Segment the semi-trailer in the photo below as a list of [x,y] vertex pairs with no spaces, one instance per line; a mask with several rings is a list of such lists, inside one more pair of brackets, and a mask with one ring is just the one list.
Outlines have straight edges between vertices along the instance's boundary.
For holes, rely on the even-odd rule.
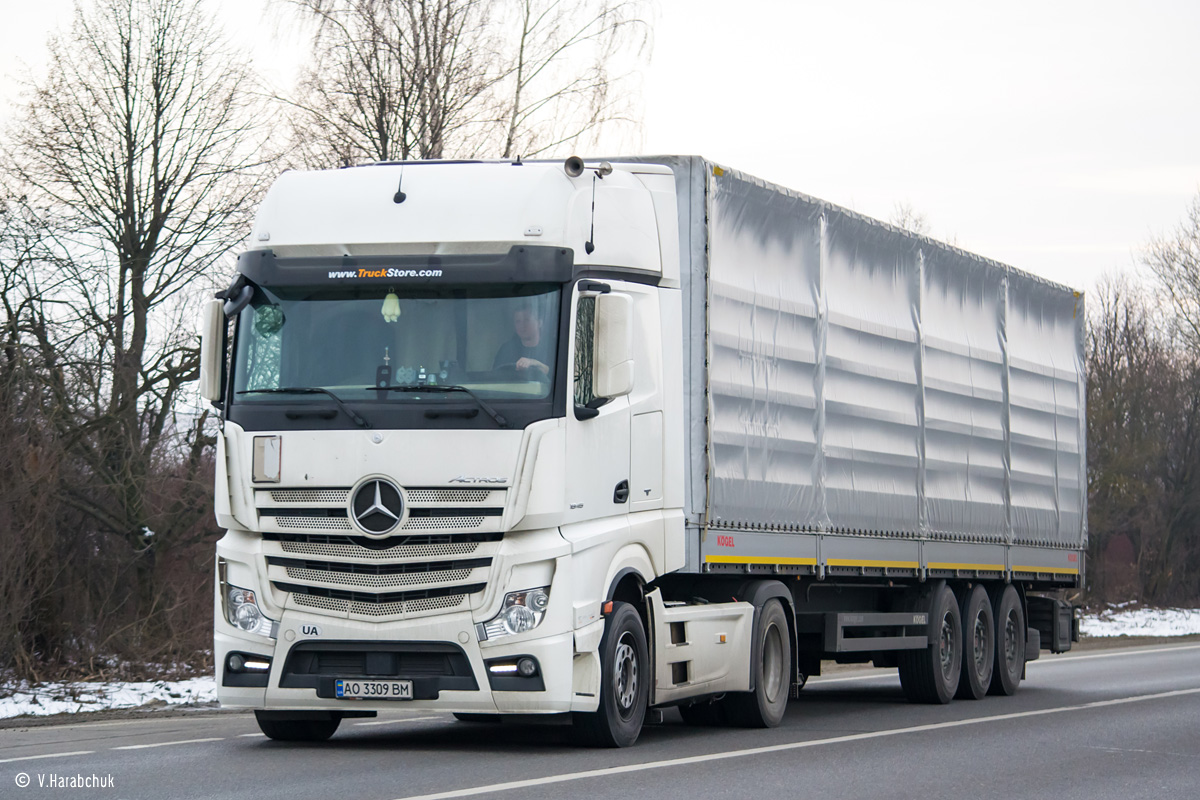
[[1084,312],[1079,292],[697,157],[672,156],[561,162],[407,162],[281,174],[264,198],[232,283],[204,308],[200,394],[219,410],[214,509],[225,534],[217,546],[214,648],[221,705],[254,709],[263,733],[280,740],[326,740],[344,719],[402,707],[448,711],[469,722],[514,714],[569,718],[582,741],[603,746],[633,745],[650,710],[676,705],[686,723],[773,726],[824,659],[897,668],[905,695],[926,704],[1013,693],[1040,650],[1067,651],[1078,632],[1066,593],[1082,585],[1086,539]]

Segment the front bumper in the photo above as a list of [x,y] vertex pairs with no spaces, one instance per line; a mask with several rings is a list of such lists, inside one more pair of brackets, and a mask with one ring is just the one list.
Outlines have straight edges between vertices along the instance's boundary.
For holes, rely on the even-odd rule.
[[[570,631],[511,642],[495,641],[480,647],[470,613],[452,614],[382,625],[303,614],[288,610],[283,614],[277,641],[218,630],[215,637],[218,700],[225,707],[281,710],[368,711],[419,709],[472,713],[554,714],[572,710],[572,666],[575,638]],[[294,653],[308,649],[328,650],[347,649],[385,651],[403,649],[418,653],[461,653],[465,664],[454,658],[453,676],[407,673],[402,665],[397,674],[376,678],[369,674],[330,674],[327,667],[321,675],[296,676]],[[363,680],[413,680],[416,700],[343,700],[319,695],[332,693],[326,684],[339,677]],[[493,689],[485,662],[523,657],[532,657],[538,662],[540,680],[526,685],[543,689]],[[242,676],[226,675],[227,656],[232,652],[261,656],[272,660],[265,687],[229,686]],[[320,636],[306,635],[301,631],[319,629]]]

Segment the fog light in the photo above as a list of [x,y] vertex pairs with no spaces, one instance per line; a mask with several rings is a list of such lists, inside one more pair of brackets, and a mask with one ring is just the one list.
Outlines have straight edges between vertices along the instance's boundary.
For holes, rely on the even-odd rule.
[[244,658],[241,654],[236,653],[229,655],[229,669],[234,672],[241,672],[244,668],[246,663]]
[[521,658],[517,663],[517,673],[523,677],[531,677],[536,673],[537,669],[536,662],[530,658]]

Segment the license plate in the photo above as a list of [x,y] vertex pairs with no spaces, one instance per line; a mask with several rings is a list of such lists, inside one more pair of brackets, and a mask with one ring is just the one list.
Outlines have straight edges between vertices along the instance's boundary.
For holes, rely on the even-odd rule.
[[383,681],[361,680],[344,680],[340,679],[335,681],[335,697],[342,699],[371,699],[394,700],[413,700],[413,686],[412,681]]

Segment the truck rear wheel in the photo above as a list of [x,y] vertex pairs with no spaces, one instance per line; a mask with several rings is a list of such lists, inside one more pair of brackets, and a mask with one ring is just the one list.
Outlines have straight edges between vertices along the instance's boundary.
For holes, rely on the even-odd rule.
[[274,718],[270,715],[256,710],[255,714],[257,723],[263,734],[276,741],[299,741],[318,742],[328,740],[336,731],[340,724],[340,717],[286,718]]
[[601,685],[598,711],[589,713],[575,712],[572,723],[582,744],[600,747],[626,747],[635,743],[640,733],[647,709],[651,676],[645,630],[641,619],[634,607],[628,603],[614,602],[600,645],[601,671]]
[[931,627],[933,638],[928,647],[918,650],[905,650],[898,653],[897,659],[902,688],[911,702],[945,704],[952,700],[958,688],[961,668],[962,630],[959,605],[951,589],[943,583],[934,592],[933,602],[930,607]]
[[994,618],[996,626],[994,668],[989,690],[991,695],[1013,695],[1017,690],[1024,670],[1025,652],[1025,620],[1020,598],[1014,586],[1009,583],[996,597]]
[[983,586],[976,584],[965,596],[961,609],[963,636],[963,648],[962,667],[958,689],[955,696],[960,699],[981,699],[988,691],[992,678],[995,656],[995,628],[990,599]]
[[755,687],[753,691],[727,694],[723,702],[728,719],[733,725],[762,728],[779,726],[785,714],[791,688],[792,650],[786,615],[780,602],[775,598],[767,602],[760,611],[751,658]]

